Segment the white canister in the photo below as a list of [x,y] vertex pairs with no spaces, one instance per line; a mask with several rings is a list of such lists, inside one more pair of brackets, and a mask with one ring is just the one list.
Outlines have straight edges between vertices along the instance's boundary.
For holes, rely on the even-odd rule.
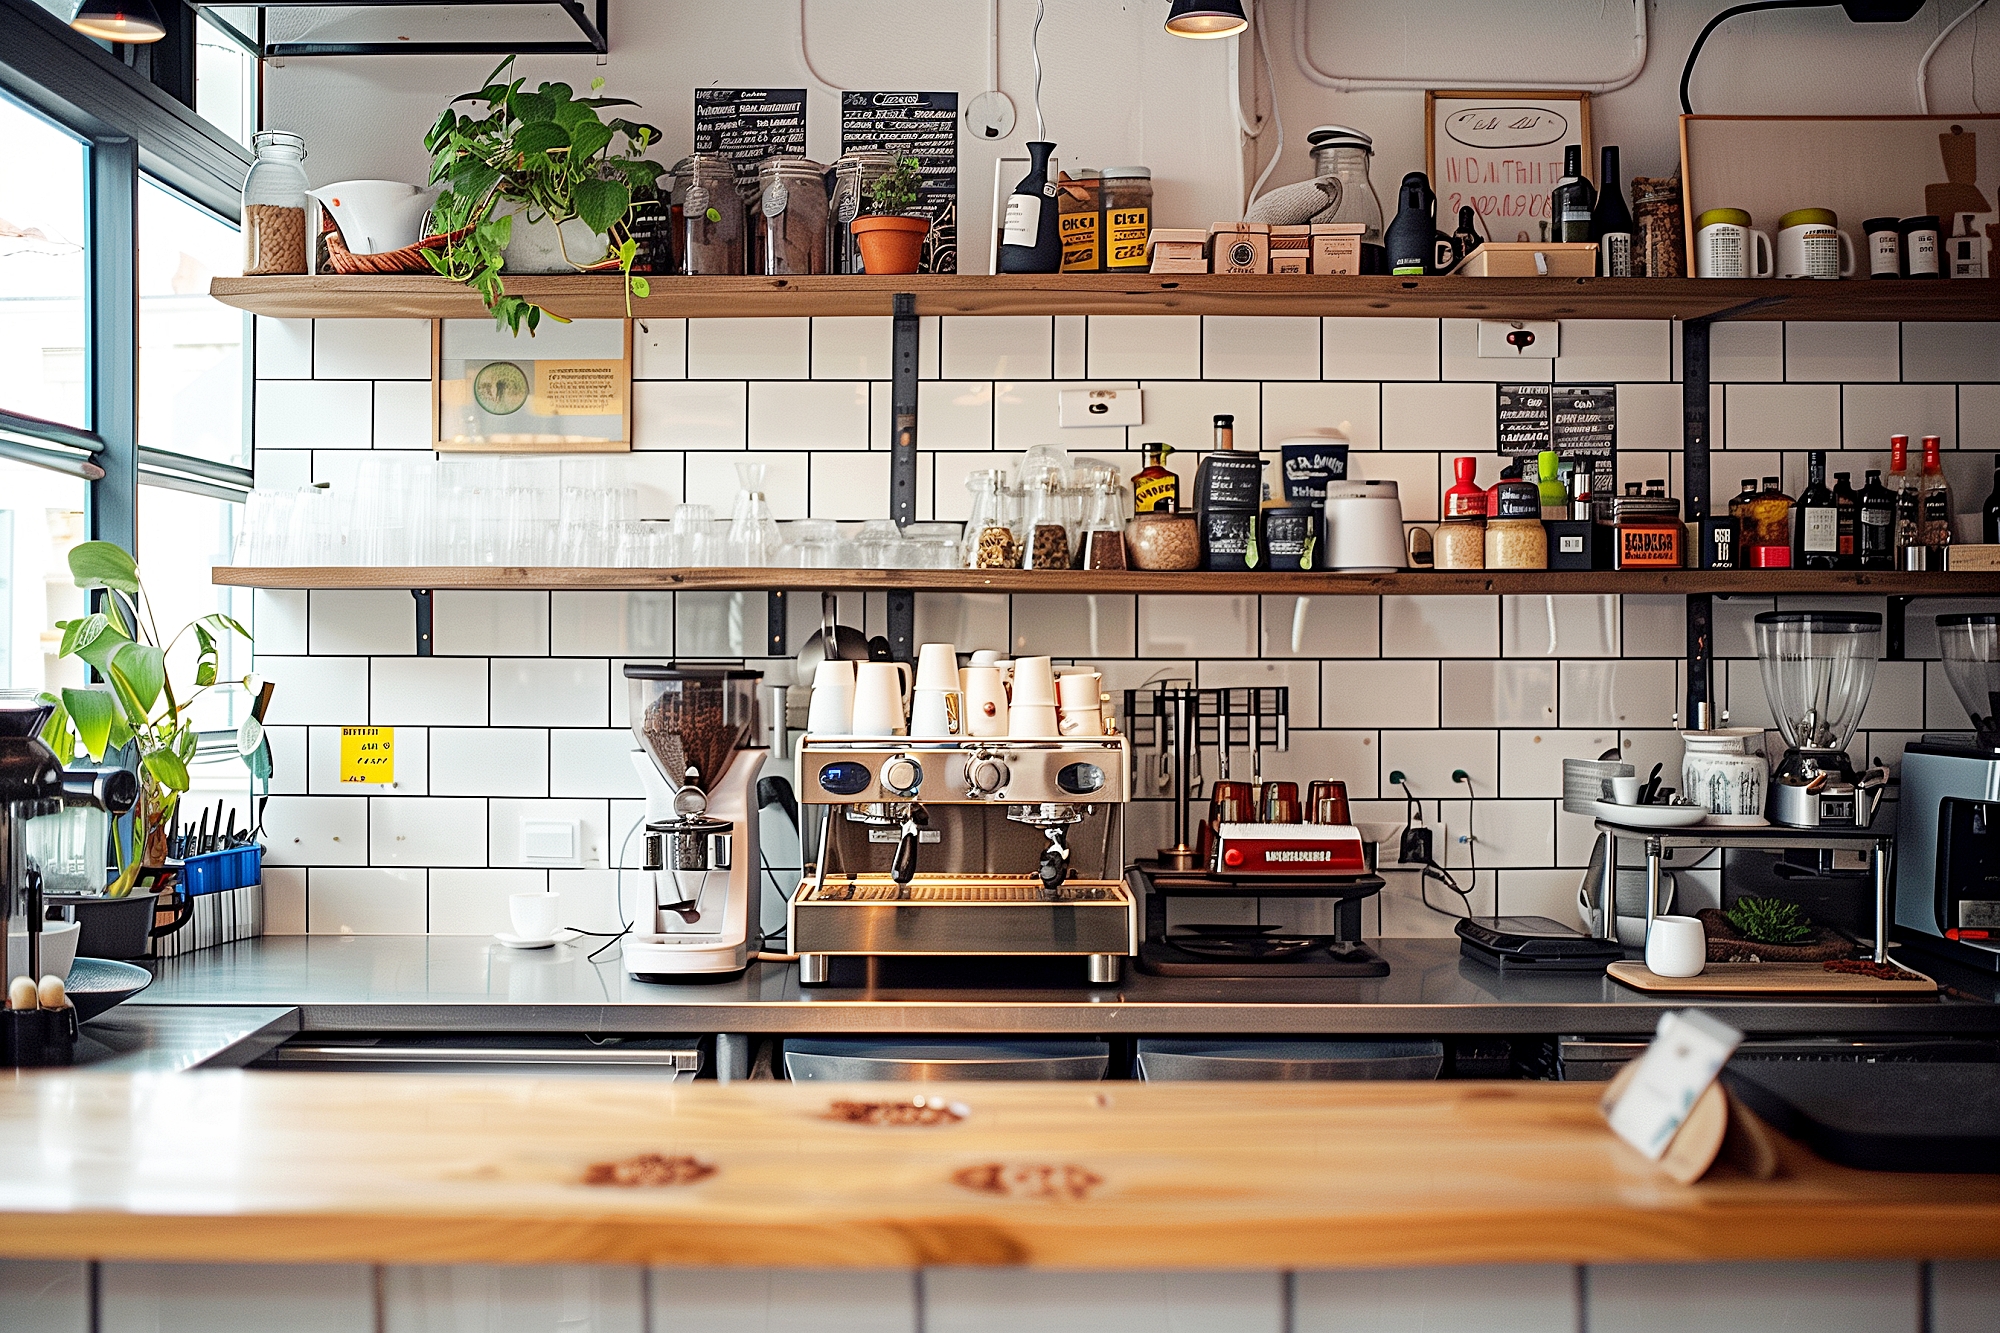
[[1397,483],[1391,480],[1351,480],[1326,482],[1325,520],[1329,570],[1388,572],[1405,568],[1406,559],[1403,520]]
[[1706,732],[1683,732],[1682,794],[1714,815],[1752,817],[1763,816],[1768,786],[1768,764],[1760,752],[1763,734],[1760,729],[1737,728]]
[[1696,236],[1696,276],[1700,278],[1763,278],[1774,275],[1774,258],[1770,237],[1751,228],[1751,214],[1739,209],[1718,208],[1706,210],[1698,216]]
[[1791,210],[1781,217],[1776,246],[1777,275],[1782,278],[1836,279],[1853,276],[1856,268],[1856,258],[1851,239],[1838,228],[1836,213],[1819,207]]

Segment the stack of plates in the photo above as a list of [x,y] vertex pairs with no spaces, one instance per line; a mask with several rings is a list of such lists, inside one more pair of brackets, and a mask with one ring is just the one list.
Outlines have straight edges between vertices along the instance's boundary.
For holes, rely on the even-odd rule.
[[1603,780],[1607,778],[1636,776],[1635,766],[1626,762],[1567,759],[1563,762],[1564,791],[1563,809],[1569,813],[1596,817],[1595,804],[1604,799]]

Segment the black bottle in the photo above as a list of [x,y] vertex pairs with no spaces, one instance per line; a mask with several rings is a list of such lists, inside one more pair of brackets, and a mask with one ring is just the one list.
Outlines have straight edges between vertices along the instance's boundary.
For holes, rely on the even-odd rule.
[[1433,275],[1438,273],[1439,240],[1450,241],[1438,232],[1435,222],[1435,197],[1425,172],[1410,172],[1404,177],[1399,192],[1398,212],[1384,234],[1390,272],[1399,275]]
[[2000,544],[2000,454],[1996,454],[1994,487],[1985,500],[1982,511],[1982,541],[1987,544]]
[[998,252],[999,273],[1052,274],[1060,270],[1061,256],[1056,183],[1048,179],[1048,161],[1056,145],[1046,141],[1027,142],[1031,163],[1028,174],[1015,186],[1007,201],[1002,242]]
[[1633,220],[1624,200],[1620,183],[1619,148],[1603,147],[1596,204],[1591,219],[1590,239],[1599,244],[1598,271],[1599,276],[1632,277],[1631,259]]
[[1588,242],[1591,238],[1595,194],[1588,180],[1583,177],[1581,150],[1580,145],[1570,145],[1565,148],[1564,172],[1551,195],[1551,241],[1557,243]]
[[1459,208],[1457,225],[1452,237],[1453,247],[1456,263],[1461,263],[1483,242],[1477,230],[1475,209],[1468,205]]
[[1895,532],[1897,495],[1882,484],[1880,470],[1868,470],[1865,474],[1865,484],[1858,496],[1859,506],[1856,540],[1856,553],[1860,568],[1867,570],[1893,570],[1895,566]]
[[1858,535],[1859,497],[1851,485],[1850,472],[1834,473],[1835,484],[1832,489],[1838,520],[1838,567],[1842,569],[1858,569]]
[[1838,507],[1831,492],[1826,485],[1826,455],[1824,451],[1810,451],[1808,455],[1808,483],[1795,504],[1793,535],[1793,567],[1827,570],[1838,568]]

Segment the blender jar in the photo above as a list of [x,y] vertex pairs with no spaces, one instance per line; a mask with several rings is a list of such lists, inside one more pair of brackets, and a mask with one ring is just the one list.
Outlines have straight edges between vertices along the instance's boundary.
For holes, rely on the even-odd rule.
[[1880,647],[1882,617],[1874,613],[1775,611],[1756,615],[1755,625],[1760,672],[1770,708],[1779,729],[1794,750],[1845,751],[1870,693]]
[[2000,750],[2000,614],[1977,613],[1939,616],[1936,620],[1943,669],[1961,705],[1966,711],[1982,745]]

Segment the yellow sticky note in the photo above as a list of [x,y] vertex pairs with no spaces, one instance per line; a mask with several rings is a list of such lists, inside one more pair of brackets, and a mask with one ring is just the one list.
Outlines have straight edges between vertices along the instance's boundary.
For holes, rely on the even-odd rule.
[[393,783],[395,731],[389,727],[343,727],[341,731],[339,782],[387,785]]

